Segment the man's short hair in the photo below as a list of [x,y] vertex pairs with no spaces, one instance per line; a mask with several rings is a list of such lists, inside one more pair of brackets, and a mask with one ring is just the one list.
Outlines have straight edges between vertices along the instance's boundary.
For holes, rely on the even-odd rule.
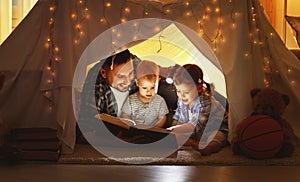
[[106,59],[102,66],[103,69],[108,70],[113,70],[115,66],[116,66],[129,62],[133,57],[133,56],[128,49],[127,49],[123,51],[111,56],[107,58]]

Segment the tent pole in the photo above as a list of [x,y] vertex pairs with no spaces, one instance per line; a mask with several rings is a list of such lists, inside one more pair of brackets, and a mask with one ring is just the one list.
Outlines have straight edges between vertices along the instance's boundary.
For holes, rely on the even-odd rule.
[[283,20],[284,24],[283,22],[284,36],[284,40],[285,46],[287,42],[286,37],[286,30],[287,32],[286,28],[286,24],[285,15],[287,15],[287,0],[284,0],[284,13]]

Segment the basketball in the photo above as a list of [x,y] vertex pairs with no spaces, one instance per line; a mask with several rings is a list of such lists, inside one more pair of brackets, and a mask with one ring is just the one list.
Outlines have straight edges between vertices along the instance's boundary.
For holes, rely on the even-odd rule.
[[271,117],[266,115],[254,115],[249,117],[242,121],[240,126],[239,141],[239,146],[243,153],[249,157],[257,159],[264,159],[274,157],[280,149],[283,141],[283,132],[282,128],[278,122]]

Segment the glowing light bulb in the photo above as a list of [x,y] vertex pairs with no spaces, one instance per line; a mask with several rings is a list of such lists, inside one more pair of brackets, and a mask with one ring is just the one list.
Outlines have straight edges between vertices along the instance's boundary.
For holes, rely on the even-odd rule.
[[208,11],[208,13],[211,12],[211,8],[210,7],[206,7],[205,9],[207,13]]
[[236,23],[232,23],[232,28],[235,29],[236,27]]
[[61,60],[60,57],[58,57],[58,56],[53,59],[56,61],[60,61]]
[[111,3],[109,2],[108,1],[105,5],[107,6],[105,7],[111,7]]
[[55,10],[55,6],[50,6],[49,9],[50,11],[54,11]]
[[100,22],[103,23],[105,22],[105,19],[104,18],[100,18]]
[[295,86],[296,84],[297,83],[293,80],[290,81],[292,82],[290,82],[292,86]]
[[191,16],[191,12],[186,12],[185,15],[187,16]]
[[123,23],[127,21],[126,18],[121,18],[121,22]]
[[45,48],[49,48],[49,43],[47,41],[44,45]]
[[127,7],[123,10],[127,13],[130,13],[130,8]]
[[49,25],[50,25],[54,23],[54,19],[52,18],[50,18],[49,23],[48,21]]
[[73,41],[74,45],[79,45],[80,44],[80,40],[78,39],[76,39]]
[[81,27],[81,25],[80,24],[76,24],[75,27],[75,28],[80,29]]
[[203,29],[199,29],[198,34],[202,37],[204,33]]
[[222,18],[218,18],[217,21],[218,24],[222,24],[223,23],[223,19]]
[[162,29],[160,27],[156,26],[154,29],[155,32],[158,32]]
[[75,19],[77,17],[75,13],[72,13],[71,16],[72,19]]

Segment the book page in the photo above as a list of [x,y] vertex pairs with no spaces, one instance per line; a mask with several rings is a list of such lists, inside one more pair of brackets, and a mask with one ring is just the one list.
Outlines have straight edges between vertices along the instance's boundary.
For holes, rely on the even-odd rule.
[[146,125],[142,124],[138,124],[134,126],[132,127],[134,127],[141,130],[146,130],[154,132],[165,133],[170,133],[170,131],[166,129],[163,128],[153,127]]
[[124,128],[128,129],[131,127],[141,130],[145,130],[154,132],[165,133],[171,133],[167,129],[155,127],[153,127],[146,125],[141,124],[137,124],[132,120],[125,118],[120,118],[116,117],[106,114],[99,114],[95,116],[95,117],[105,122],[113,124]]
[[103,114],[103,113],[101,114],[97,114],[95,117],[103,121],[104,122],[110,123],[123,128],[128,129],[132,126],[135,125],[135,122],[129,119],[115,117],[107,114]]
[[122,122],[130,126],[135,126],[136,124],[133,120],[125,118],[119,118]]

